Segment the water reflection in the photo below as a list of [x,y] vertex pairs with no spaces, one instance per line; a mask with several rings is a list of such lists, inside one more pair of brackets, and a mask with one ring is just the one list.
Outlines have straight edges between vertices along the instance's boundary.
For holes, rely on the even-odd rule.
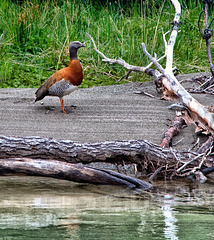
[[176,240],[178,239],[177,234],[177,228],[176,224],[177,220],[175,216],[175,213],[172,207],[173,203],[173,196],[169,195],[164,195],[164,198],[162,210],[163,211],[164,219],[165,224],[164,233],[166,239],[171,239]]
[[122,188],[110,187],[105,186],[101,187],[97,186],[81,185],[59,180],[34,177],[10,177],[0,177],[0,186],[1,190],[0,199],[0,239],[63,239],[79,239],[83,240],[98,239],[123,239],[121,240],[132,239],[212,239],[214,232],[214,204],[214,196],[212,186],[207,184],[202,186],[194,187],[185,183],[175,183],[169,184],[161,183],[157,184],[157,190],[151,195],[146,195],[143,199]]

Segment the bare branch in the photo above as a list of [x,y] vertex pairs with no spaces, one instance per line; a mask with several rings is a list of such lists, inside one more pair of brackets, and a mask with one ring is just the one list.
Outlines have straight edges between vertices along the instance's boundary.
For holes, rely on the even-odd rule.
[[182,166],[178,169],[177,170],[176,172],[178,173],[182,170],[188,165],[199,158],[204,155],[204,153],[200,153],[202,154],[199,154],[195,157],[189,161],[187,162]]
[[[206,28],[204,32],[203,38],[206,39],[206,43],[207,49],[208,59],[210,67],[210,70],[213,77],[214,77],[214,67],[212,62],[211,49],[211,33],[210,26],[211,22],[209,25],[208,20],[208,2],[205,1],[205,6],[204,10],[205,14],[205,18],[204,19]],[[204,37],[205,36],[207,37]]]
[[172,70],[173,56],[173,50],[176,39],[178,32],[180,20],[181,10],[180,3],[176,0],[171,0],[171,1],[174,6],[175,10],[175,14],[173,22],[173,26],[167,48],[167,54],[166,69],[166,73],[173,74]]
[[171,145],[172,139],[172,138],[180,132],[182,128],[186,125],[182,115],[179,115],[174,118],[170,127],[164,134],[162,141],[160,145],[162,147],[169,147]]
[[164,68],[159,64],[157,59],[153,58],[148,52],[146,49],[144,42],[143,44],[142,42],[142,47],[145,54],[158,69],[163,75],[165,72]]
[[141,91],[136,91],[133,93],[138,94],[145,94],[143,95],[147,96],[151,98],[154,98],[154,96],[144,91],[145,90],[139,90]]
[[[87,33],[86,34],[91,40],[94,46],[94,50],[103,57],[103,60],[101,60],[110,64],[118,64],[122,66],[128,70],[127,74],[123,76],[121,80],[125,77],[130,74],[131,71],[146,73],[146,74],[151,75],[151,70],[154,77],[157,78],[161,76],[161,75],[157,70],[149,69],[149,67],[144,67],[131,65],[126,62],[122,59],[121,58],[117,59],[111,59],[107,57],[100,51],[97,48],[93,38]],[[151,66],[153,64],[152,62]]]
[[91,40],[94,46],[94,50],[101,55],[104,59],[108,59],[103,53],[98,50],[95,43],[93,38],[87,33],[86,34]]
[[94,50],[103,57],[103,60],[101,60],[110,64],[118,64],[126,68],[127,70],[132,71],[145,72],[145,67],[135,66],[129,64],[122,59],[121,58],[117,60],[118,59],[111,59],[105,56],[102,52],[98,50],[94,41],[92,37],[87,33],[86,34],[91,40],[94,46]]

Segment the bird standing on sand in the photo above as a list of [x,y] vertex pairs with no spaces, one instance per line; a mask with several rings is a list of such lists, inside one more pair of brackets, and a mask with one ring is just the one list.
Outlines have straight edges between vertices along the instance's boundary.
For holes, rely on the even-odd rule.
[[86,47],[83,44],[78,41],[73,41],[69,46],[70,59],[70,63],[69,66],[59,70],[48,78],[45,83],[42,84],[38,89],[35,94],[36,94],[36,100],[34,101],[38,101],[42,99],[46,96],[58,96],[60,99],[62,110],[64,113],[68,113],[65,110],[63,102],[63,96],[70,94],[72,92],[78,88],[78,87],[82,82],[83,76],[82,67],[80,62],[77,57],[77,50],[82,47]]

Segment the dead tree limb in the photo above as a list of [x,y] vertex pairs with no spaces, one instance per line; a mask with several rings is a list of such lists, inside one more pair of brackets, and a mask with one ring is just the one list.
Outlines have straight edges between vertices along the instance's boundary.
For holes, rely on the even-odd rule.
[[169,92],[168,96],[169,95],[173,97],[177,96],[184,106],[188,108],[191,117],[197,126],[199,126],[209,132],[214,136],[214,114],[207,109],[206,107],[201,104],[189,94],[179,82],[173,74],[173,73],[170,74],[162,68],[159,63],[157,63],[155,59],[147,52],[144,44],[142,44],[144,51],[144,52],[149,58],[163,74],[166,77],[162,79],[162,82]]
[[128,70],[126,75],[122,77],[122,78],[126,77],[127,73],[129,75],[132,71],[145,73],[146,74],[150,76],[152,76],[156,79],[160,78],[162,75],[158,70],[152,69],[149,67],[153,64],[150,64],[146,67],[136,66],[128,64],[127,62],[120,58],[118,59],[112,59],[105,56],[102,52],[98,50],[95,42],[92,36],[90,36],[87,32],[86,34],[91,40],[93,44],[94,48],[95,51],[103,57],[102,61],[111,64],[118,64],[122,66]]
[[174,136],[178,135],[181,130],[185,125],[186,127],[186,124],[183,118],[182,114],[178,115],[173,119],[173,120],[170,127],[164,134],[162,141],[160,145],[162,147],[170,147],[171,145],[172,140]]
[[198,151],[199,154],[207,152],[213,145],[214,140],[212,136],[210,136],[206,142],[202,144]]
[[77,164],[72,164],[60,161],[39,159],[21,158],[12,158],[10,159],[0,159],[0,174],[24,174],[32,176],[40,176],[49,177],[81,183],[86,183],[104,185],[118,185],[125,186],[129,188],[136,188],[144,190],[148,189],[152,187],[152,185],[142,180],[123,175],[109,170],[101,170],[94,168],[84,166]]

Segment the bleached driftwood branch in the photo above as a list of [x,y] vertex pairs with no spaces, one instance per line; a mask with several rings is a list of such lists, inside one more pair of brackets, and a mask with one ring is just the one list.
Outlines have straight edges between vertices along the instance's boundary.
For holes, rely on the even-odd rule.
[[145,73],[151,76],[155,76],[153,77],[158,78],[162,75],[158,70],[151,69],[149,68],[152,64],[147,65],[149,66],[144,67],[140,66],[136,66],[128,64],[127,62],[120,58],[118,59],[112,59],[105,56],[102,52],[98,50],[95,42],[92,36],[87,33],[86,34],[91,40],[93,44],[94,48],[95,51],[103,57],[102,61],[111,64],[118,64],[122,66],[128,70],[127,74],[125,76],[130,74],[131,71],[140,72]]
[[144,43],[142,43],[143,50],[145,54],[157,68],[159,70],[150,69],[151,63],[146,67],[134,66],[129,64],[121,59],[115,60],[117,59],[111,59],[107,57],[97,49],[96,45],[92,37],[88,33],[87,35],[91,40],[94,46],[95,51],[99,53],[103,57],[103,61],[107,62],[111,64],[119,64],[124,67],[129,71],[137,71],[148,74],[148,75],[152,76],[157,79],[163,76],[162,81],[163,87],[167,90],[167,94],[173,98],[178,98],[183,105],[189,109],[190,116],[192,120],[192,123],[210,133],[214,136],[214,114],[192,97],[178,81],[173,73],[173,69],[172,65],[173,61],[173,50],[177,36],[179,27],[180,20],[181,10],[180,4],[178,0],[170,0],[174,6],[175,10],[175,16],[173,22],[173,26],[168,43],[166,45],[165,34],[164,36],[165,48],[165,52],[164,57],[166,54],[166,67],[165,69],[160,65],[159,60],[163,58],[158,59],[150,55],[147,51]]

